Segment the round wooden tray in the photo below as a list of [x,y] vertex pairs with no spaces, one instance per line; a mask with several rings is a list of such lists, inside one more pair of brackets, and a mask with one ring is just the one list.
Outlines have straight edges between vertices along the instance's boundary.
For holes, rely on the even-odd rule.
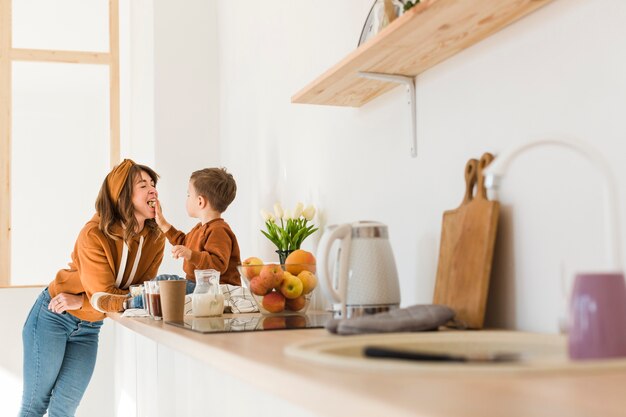
[[[481,331],[447,331],[412,333],[400,333],[354,336],[338,336],[289,345],[284,349],[287,355],[309,361],[336,367],[342,367],[372,371],[440,372],[501,374],[503,372],[511,373],[581,371],[617,370],[626,368],[626,358],[599,360],[571,361],[567,354],[567,339],[565,335],[553,334],[544,334],[499,330],[483,330]],[[519,360],[500,362],[439,362],[372,358],[364,356],[363,349],[367,346],[374,346],[402,350],[455,355],[461,355],[507,353],[518,354]]]

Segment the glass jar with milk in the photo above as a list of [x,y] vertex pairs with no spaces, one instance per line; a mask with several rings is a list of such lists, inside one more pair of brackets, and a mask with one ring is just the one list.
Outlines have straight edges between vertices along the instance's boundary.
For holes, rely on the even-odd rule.
[[214,317],[223,315],[224,303],[224,296],[219,284],[220,272],[212,269],[206,270],[195,270],[196,286],[192,296],[192,314],[196,317]]

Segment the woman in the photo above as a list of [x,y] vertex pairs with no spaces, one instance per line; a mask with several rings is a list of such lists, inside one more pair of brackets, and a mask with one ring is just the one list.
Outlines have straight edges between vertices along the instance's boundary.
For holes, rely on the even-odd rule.
[[41,416],[48,412],[50,416],[73,416],[87,387],[95,366],[99,331],[107,312],[122,312],[131,285],[154,278],[163,257],[164,240],[154,220],[155,214],[154,204],[158,196],[155,187],[158,176],[153,170],[126,159],[109,173],[103,183],[96,201],[96,213],[80,232],[71,255],[72,260],[68,268],[59,271],[56,277],[40,295],[30,312],[23,330],[24,358],[24,388],[20,416]]

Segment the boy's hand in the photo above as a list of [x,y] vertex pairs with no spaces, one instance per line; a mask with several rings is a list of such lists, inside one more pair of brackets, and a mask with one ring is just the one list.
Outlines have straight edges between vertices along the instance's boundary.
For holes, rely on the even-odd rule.
[[162,208],[159,200],[156,200],[155,220],[157,224],[163,233],[166,233],[171,227],[171,226],[166,220],[163,215],[162,210]]
[[190,249],[182,245],[177,245],[172,248],[172,255],[174,259],[177,259],[181,257],[188,261],[190,261],[192,252]]

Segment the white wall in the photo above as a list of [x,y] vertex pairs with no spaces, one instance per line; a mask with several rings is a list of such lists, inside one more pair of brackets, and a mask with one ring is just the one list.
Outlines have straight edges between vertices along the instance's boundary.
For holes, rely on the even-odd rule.
[[152,0],[128,0],[120,2],[120,95],[121,147],[121,158],[131,158],[137,162],[153,167],[155,160],[155,144],[154,140],[155,132],[155,103],[154,32],[154,13]]
[[[464,190],[463,171],[466,160],[488,151],[496,153],[522,142],[548,136],[575,136],[592,144],[606,156],[619,181],[619,197],[623,208],[626,168],[618,162],[623,158],[626,129],[621,121],[626,93],[626,28],[626,5],[617,0],[556,1],[493,36],[424,73],[418,79],[418,158],[408,157],[409,115],[402,87],[358,109],[290,104],[291,96],[354,49],[371,0],[317,1],[218,1],[220,87],[220,161],[236,173],[240,191],[230,220],[240,236],[243,256],[271,254],[258,229],[263,225],[257,212],[279,199],[289,206],[299,200],[312,201],[322,208],[328,224],[372,218],[388,224],[401,280],[403,305],[432,302],[442,213],[460,204]],[[556,331],[558,318],[565,306],[562,277],[576,270],[604,267],[601,179],[585,160],[572,152],[556,148],[544,148],[522,156],[513,164],[500,192],[502,210],[487,320],[489,324],[529,330]]]
[[[219,100],[219,79],[216,57],[217,44],[216,1],[194,0],[182,2],[173,2],[165,0],[155,0],[154,5],[154,128],[155,168],[161,177],[158,188],[165,216],[179,230],[189,231],[199,220],[189,218],[186,213],[185,206],[189,177],[193,171],[207,167],[219,165]],[[170,247],[167,243],[165,257],[160,272],[183,275],[182,260],[173,260],[169,255]]]
[[[121,35],[121,64],[123,85],[122,98],[122,155],[153,167],[161,177],[157,186],[165,217],[180,230],[189,230],[198,221],[187,217],[185,203],[188,181],[193,171],[207,167],[219,165],[219,78],[217,60],[216,1],[191,0],[180,3],[163,0],[138,0],[122,4],[128,9],[130,29]],[[182,260],[173,260],[169,255],[170,245],[166,244],[166,254],[159,273],[182,274]]]

